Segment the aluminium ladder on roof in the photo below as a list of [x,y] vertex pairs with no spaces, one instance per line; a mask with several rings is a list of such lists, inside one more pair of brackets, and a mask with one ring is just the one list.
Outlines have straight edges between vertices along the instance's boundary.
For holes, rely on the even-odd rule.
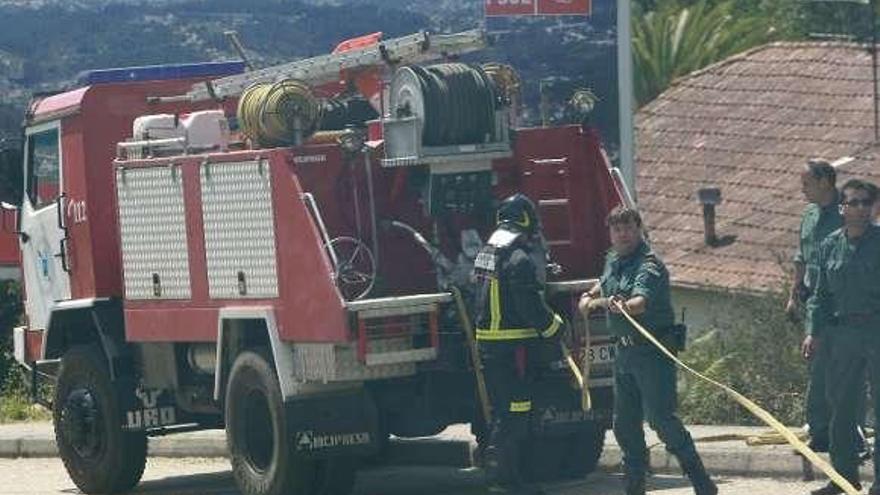
[[454,34],[440,35],[429,35],[426,31],[380,42],[374,45],[337,53],[324,55],[270,67],[259,70],[213,80],[209,83],[196,83],[187,94],[189,101],[199,101],[240,95],[247,88],[253,84],[266,82],[271,83],[286,79],[296,79],[312,85],[332,82],[339,79],[339,71],[388,63],[395,64],[411,64],[434,60],[449,55],[463,54],[479,50],[487,46],[483,30],[477,29]]

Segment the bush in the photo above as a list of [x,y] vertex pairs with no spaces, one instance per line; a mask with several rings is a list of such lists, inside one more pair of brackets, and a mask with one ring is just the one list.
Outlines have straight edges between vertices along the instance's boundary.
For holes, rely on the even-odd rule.
[[0,394],[5,390],[6,380],[11,370],[14,369],[14,361],[12,353],[12,328],[21,321],[22,309],[20,290],[20,285],[17,281],[6,280],[0,282]]
[[22,307],[19,282],[7,280],[0,282],[0,423],[12,420],[20,420],[46,416],[29,404],[21,371],[14,361],[12,343],[12,328],[21,321]]
[[[731,387],[752,400],[787,425],[799,425],[804,423],[804,396],[807,380],[807,367],[800,354],[800,346],[804,334],[802,325],[789,322],[783,311],[784,299],[782,293],[757,296],[718,294],[718,304],[713,303],[715,324],[707,332],[695,338],[681,358],[696,370]],[[755,425],[763,423],[739,406],[720,389],[686,373],[681,373],[680,403],[683,419],[690,424],[722,424]]]

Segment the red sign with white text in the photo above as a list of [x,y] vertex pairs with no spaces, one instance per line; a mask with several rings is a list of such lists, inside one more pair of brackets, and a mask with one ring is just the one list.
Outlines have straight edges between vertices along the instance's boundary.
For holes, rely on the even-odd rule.
[[537,15],[589,15],[591,12],[591,0],[537,0]]
[[523,15],[535,15],[537,12],[537,2],[540,0],[486,0],[485,7],[485,12],[486,16],[500,16]]

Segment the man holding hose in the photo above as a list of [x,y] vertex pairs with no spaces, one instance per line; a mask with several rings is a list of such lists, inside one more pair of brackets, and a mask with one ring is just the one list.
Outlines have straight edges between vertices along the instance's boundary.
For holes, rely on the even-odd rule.
[[580,298],[579,309],[586,315],[592,310],[603,309],[609,311],[609,327],[617,342],[617,354],[614,373],[615,398],[614,407],[614,433],[623,454],[626,495],[643,495],[645,491],[645,475],[648,461],[643,426],[645,418],[665,444],[668,451],[675,455],[685,473],[691,479],[696,495],[716,495],[718,489],[707,473],[689,434],[676,414],[676,366],[636,330],[621,313],[620,307],[651,331],[658,340],[674,352],[681,347],[674,329],[674,317],[670,294],[669,275],[665,266],[644,241],[642,218],[637,210],[618,206],[609,214],[608,223],[612,245],[599,284]]

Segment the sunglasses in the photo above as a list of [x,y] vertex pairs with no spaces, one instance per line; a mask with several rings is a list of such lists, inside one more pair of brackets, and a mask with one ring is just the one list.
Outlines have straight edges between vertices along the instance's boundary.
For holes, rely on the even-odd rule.
[[874,201],[867,199],[854,199],[850,200],[841,202],[842,206],[851,207],[869,207],[873,205]]

